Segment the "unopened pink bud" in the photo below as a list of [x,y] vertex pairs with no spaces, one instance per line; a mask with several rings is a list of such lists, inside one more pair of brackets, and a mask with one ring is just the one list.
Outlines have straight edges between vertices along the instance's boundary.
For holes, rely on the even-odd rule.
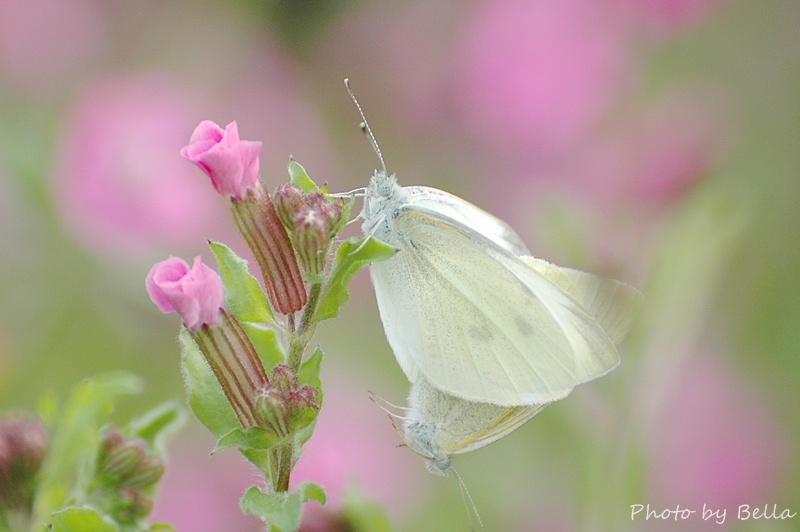
[[286,228],[291,230],[295,216],[301,211],[308,207],[308,201],[307,197],[297,185],[290,183],[279,186],[276,190],[273,198],[277,213]]
[[133,524],[146,517],[152,512],[154,506],[154,502],[151,497],[134,488],[127,487],[119,490],[116,495],[111,511],[115,518],[119,521],[126,524]]
[[327,223],[332,236],[341,229],[343,206],[343,200],[339,199],[331,199],[320,192],[311,192],[308,197],[308,203],[309,207],[317,211]]
[[97,474],[106,478],[109,483],[116,485],[124,485],[124,480],[135,474],[140,463],[146,459],[147,453],[143,440],[127,438],[117,431],[113,430],[105,434],[98,457]]
[[289,395],[290,414],[296,414],[309,407],[315,409],[319,408],[317,402],[317,390],[311,386],[307,385],[303,385]]
[[317,390],[309,385],[299,386],[296,373],[287,365],[281,364],[275,367],[269,377],[270,385],[266,386],[260,391],[257,403],[257,409],[260,426],[271,431],[280,438],[284,438],[298,429],[294,425],[298,415],[309,407],[318,409],[317,401]]
[[139,463],[135,472],[126,479],[126,486],[137,489],[147,489],[156,484],[164,474],[165,470],[165,465],[163,460],[159,456],[152,455],[147,457]]
[[203,264],[200,257],[195,257],[193,267],[189,268],[188,264],[179,258],[171,257],[166,260],[155,264],[146,277],[146,288],[152,300],[162,312],[167,313],[174,311],[178,313],[188,330],[193,330],[204,324],[213,325],[217,322],[224,299],[224,293],[221,278],[215,271]]
[[298,387],[298,381],[296,373],[286,364],[278,364],[272,371],[269,378],[271,385],[287,396]]
[[217,192],[224,196],[241,199],[254,187],[258,179],[259,165],[258,156],[262,146],[261,142],[240,140],[236,121],[229,123],[224,130],[213,121],[205,120],[198,125],[191,136],[189,144],[180,150],[181,155],[199,166],[210,178]]
[[331,235],[328,222],[318,209],[306,209],[297,214],[293,223],[292,232],[295,248],[305,271],[311,281],[319,281],[320,277],[324,271],[327,254],[331,240]]
[[18,417],[19,418],[0,419],[0,520],[7,509],[29,513],[33,502],[37,474],[48,450],[49,442],[47,430],[41,421],[32,418]]
[[286,397],[280,390],[273,386],[267,386],[262,389],[257,398],[256,403],[256,410],[258,417],[258,425],[274,434],[281,440],[290,434],[289,413],[289,408]]

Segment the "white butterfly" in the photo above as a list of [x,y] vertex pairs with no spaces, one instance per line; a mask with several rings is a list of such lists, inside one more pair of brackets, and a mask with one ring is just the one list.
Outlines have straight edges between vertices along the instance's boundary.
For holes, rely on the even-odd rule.
[[[481,447],[511,432],[551,402],[566,397],[575,386],[608,373],[620,363],[616,345],[629,329],[642,295],[623,283],[571,269],[558,267],[532,257],[518,235],[505,222],[458,197],[433,188],[418,186],[401,187],[384,166],[372,176],[364,195],[362,232],[396,247],[397,253],[387,260],[373,264],[370,269],[384,331],[400,365],[412,384],[409,413],[404,418],[403,432],[409,446],[434,462],[448,463],[449,455]],[[383,164],[379,149],[364,119],[363,126]]]
[[466,400],[505,406],[516,406],[547,403],[563,398],[577,385],[610,372],[620,360],[614,342],[592,311],[596,309],[623,317],[633,311],[621,304],[637,298],[639,293],[626,285],[574,270],[558,269],[560,278],[593,292],[583,302],[521,255],[529,253],[521,240],[507,224],[473,205],[446,192],[426,187],[400,187],[393,176],[377,170],[366,189],[363,232],[396,247],[398,252],[388,260],[373,264],[370,268],[380,313],[388,340],[403,371],[413,384],[421,375],[439,390]]

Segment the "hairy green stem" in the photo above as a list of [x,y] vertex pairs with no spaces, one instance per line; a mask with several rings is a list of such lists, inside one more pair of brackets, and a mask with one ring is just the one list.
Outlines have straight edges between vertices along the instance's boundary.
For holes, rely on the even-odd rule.
[[[293,371],[299,372],[305,350],[315,330],[316,324],[312,321],[320,299],[322,283],[313,283],[310,288],[309,296],[298,329],[289,333],[289,351],[286,362]],[[273,486],[276,492],[285,492],[289,490],[290,477],[293,464],[293,458],[294,444],[292,440],[278,446],[270,452],[271,467]]]

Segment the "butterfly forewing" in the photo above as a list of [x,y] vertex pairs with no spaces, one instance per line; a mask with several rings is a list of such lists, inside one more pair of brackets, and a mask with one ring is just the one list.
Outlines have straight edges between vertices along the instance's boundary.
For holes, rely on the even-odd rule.
[[545,403],[564,397],[576,385],[606,373],[618,363],[615,346],[594,318],[588,314],[575,299],[517,257],[477,232],[435,212],[416,207],[402,211],[394,221],[400,251],[389,261],[373,265],[372,272],[380,309],[389,341],[401,365],[413,383],[419,371],[437,388],[467,400],[509,406]]

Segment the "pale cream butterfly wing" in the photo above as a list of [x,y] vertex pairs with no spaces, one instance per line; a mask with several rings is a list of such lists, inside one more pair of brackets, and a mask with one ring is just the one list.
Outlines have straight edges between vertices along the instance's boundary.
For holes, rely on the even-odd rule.
[[527,247],[519,236],[507,223],[482,209],[456,196],[438,189],[422,186],[410,186],[401,188],[407,195],[406,202],[420,208],[425,208],[436,212],[441,216],[467,226],[514,254],[521,256],[530,254]]
[[[545,403],[564,397],[578,384],[603,375],[615,367],[619,359],[613,343],[597,321],[569,294],[494,240],[444,213],[410,201],[402,188],[394,184],[400,191],[371,212],[381,212],[381,217],[374,225],[376,236],[400,249],[396,255],[371,267],[371,273],[386,334],[400,365],[413,383],[421,372],[436,388],[470,401],[512,406]],[[367,208],[365,227],[371,222]]]
[[635,317],[643,303],[643,297],[638,290],[622,282],[575,269],[557,266],[541,259],[530,257],[520,257],[523,261],[578,300],[585,310],[595,318],[615,344],[620,344],[632,326]]
[[[448,394],[434,387],[423,377],[419,377],[412,385],[409,395],[409,407],[403,419],[403,437],[409,447],[426,459],[429,471],[441,474],[449,467],[451,456],[473,450],[489,444],[517,429],[544,409],[548,404],[508,407],[468,401]],[[524,261],[543,275],[572,295],[592,313],[616,344],[620,343],[630,328],[636,313],[642,302],[641,293],[623,283],[569,268],[562,268],[532,257],[523,257]]]

